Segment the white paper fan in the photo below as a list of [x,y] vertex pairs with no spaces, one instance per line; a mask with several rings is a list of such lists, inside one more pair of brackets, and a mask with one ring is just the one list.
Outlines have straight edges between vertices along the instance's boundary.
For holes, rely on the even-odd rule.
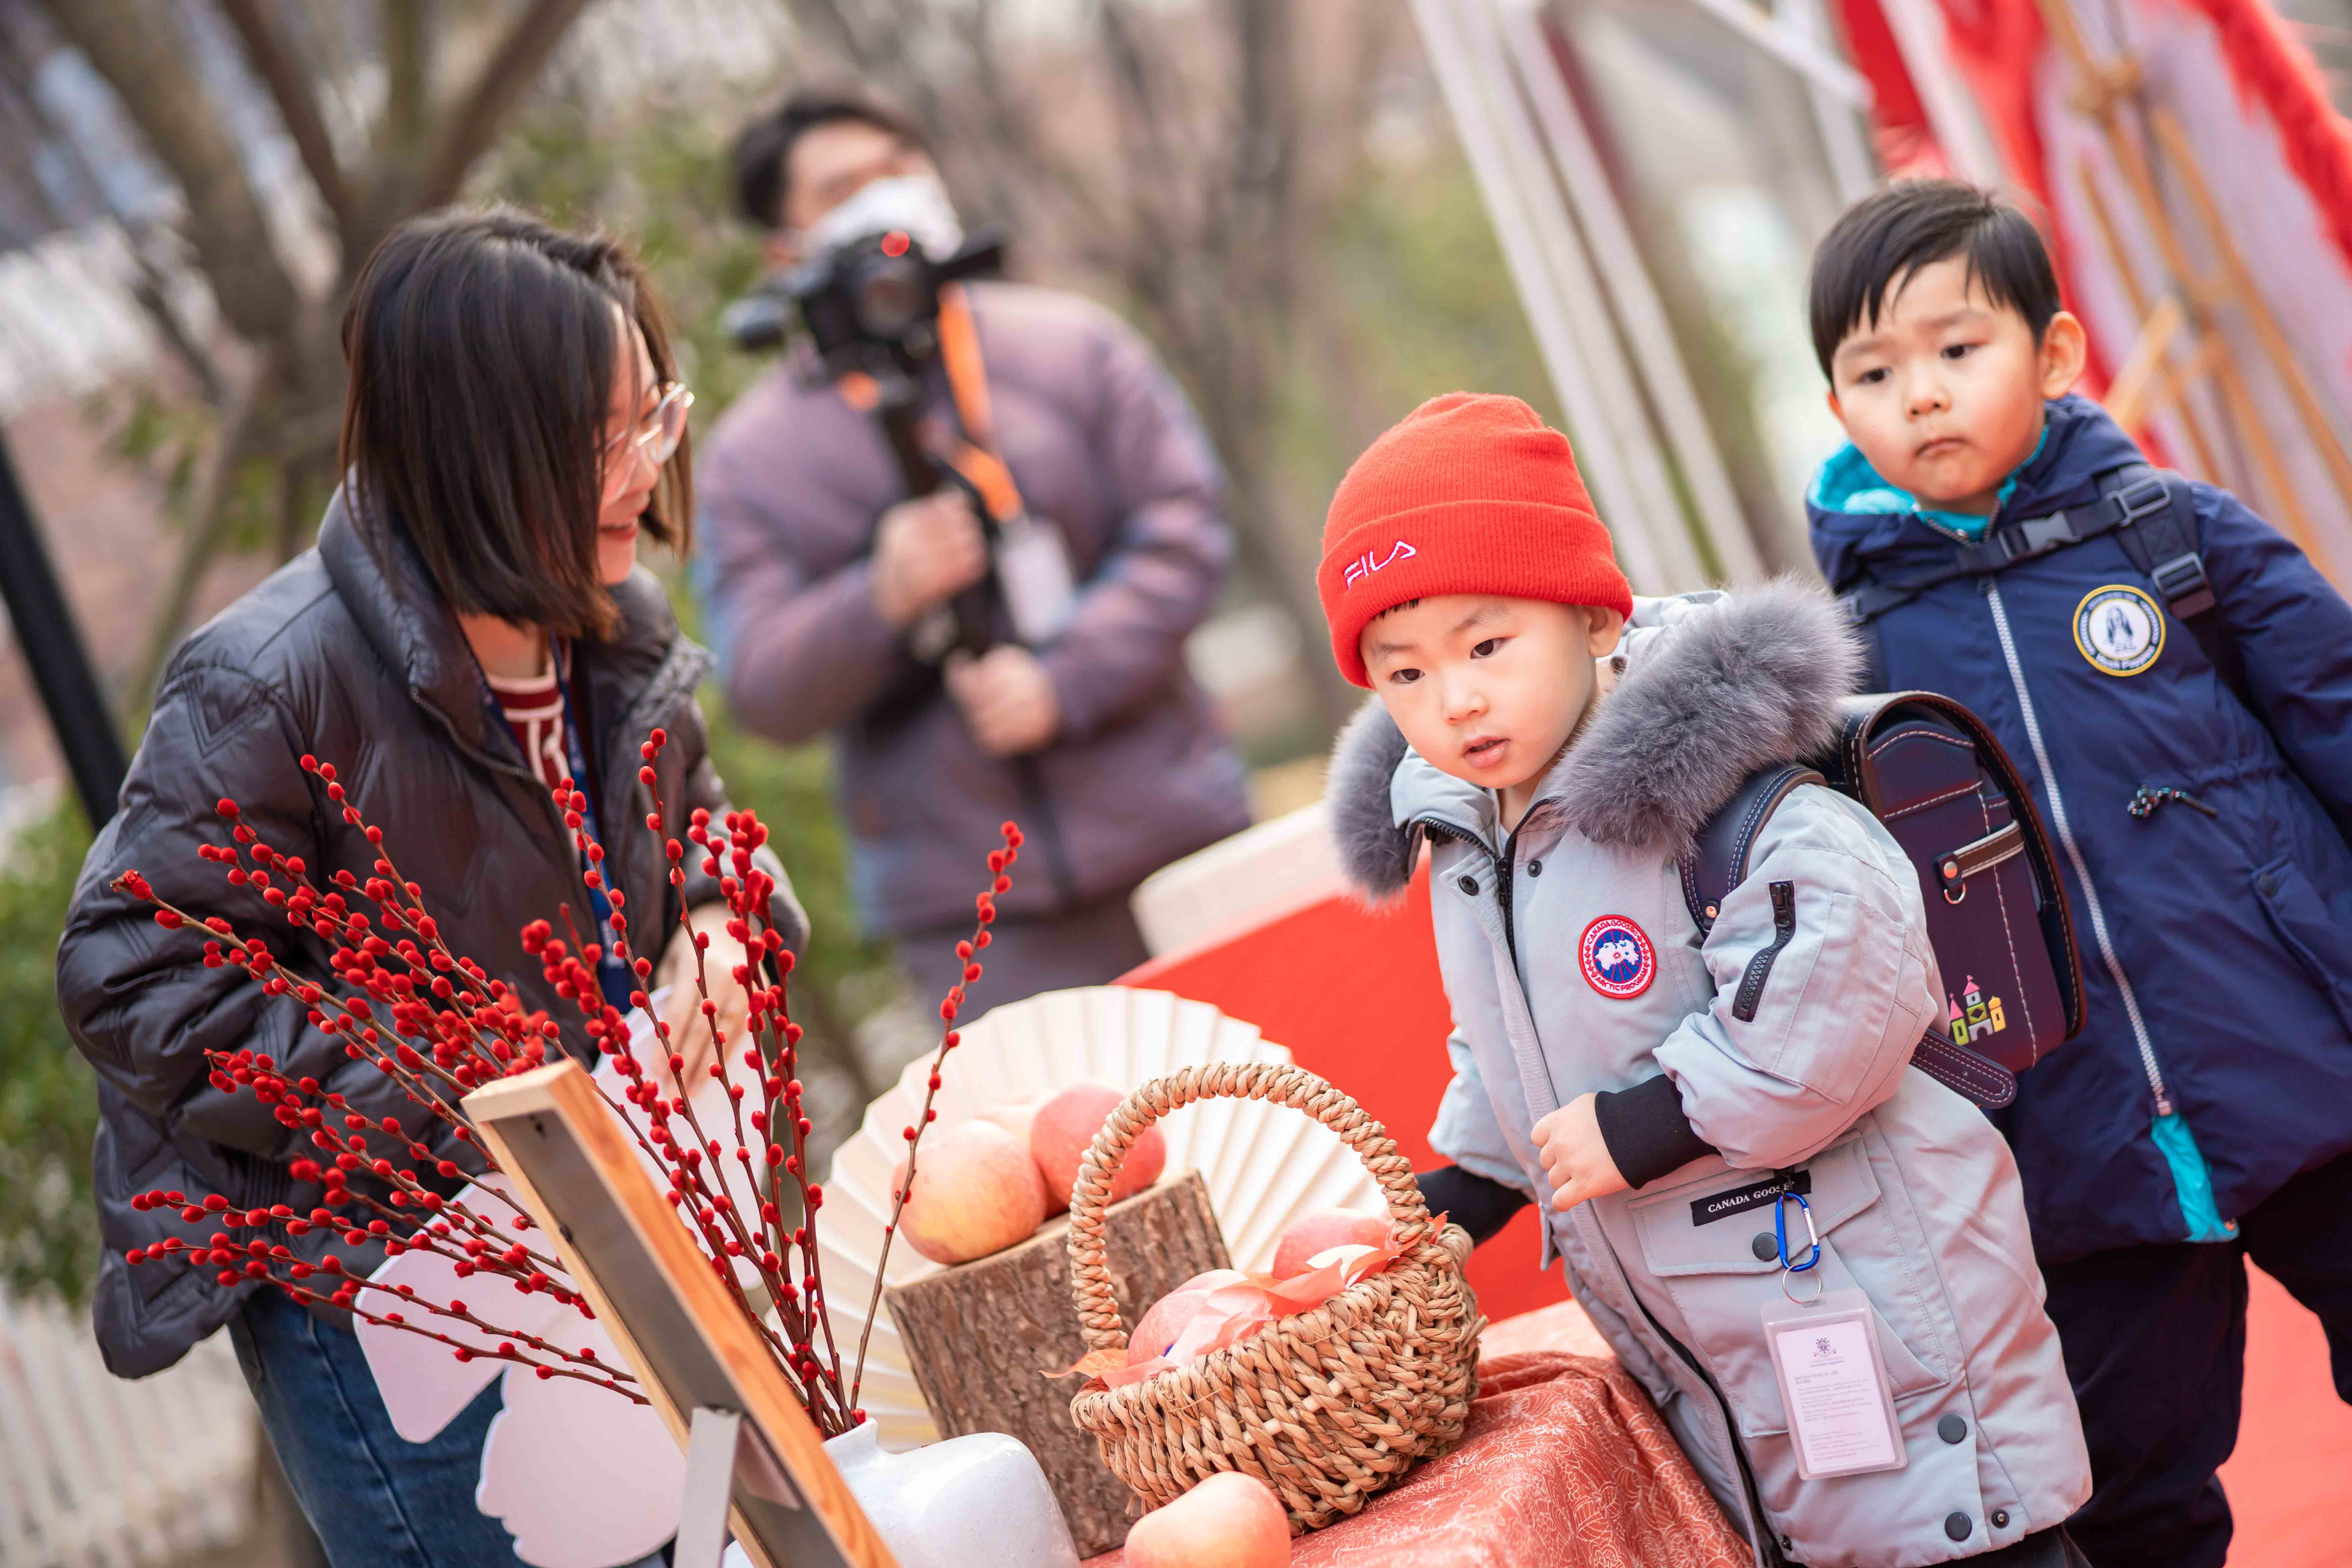
[[[1108,986],[1048,993],[994,1009],[968,1026],[945,1066],[932,1134],[1007,1101],[1043,1096],[1081,1079],[1096,1079],[1129,1089],[1185,1067],[1223,1060],[1290,1062],[1291,1052],[1213,1006],[1162,992]],[[1370,1173],[1331,1131],[1300,1112],[1260,1101],[1215,1100],[1181,1108],[1160,1122],[1169,1143],[1166,1176],[1199,1170],[1236,1268],[1266,1269],[1283,1228],[1303,1214],[1339,1207],[1381,1215],[1386,1206]],[[927,1055],[907,1068],[898,1084],[868,1107],[860,1131],[835,1156],[819,1228],[821,1262],[845,1373],[862,1331],[891,1200],[891,1173],[905,1151],[903,1130],[919,1117],[931,1058]],[[887,1447],[901,1450],[938,1437],[886,1307],[877,1310],[860,1399]],[[890,1250],[887,1283],[897,1286],[940,1270],[901,1241]]]

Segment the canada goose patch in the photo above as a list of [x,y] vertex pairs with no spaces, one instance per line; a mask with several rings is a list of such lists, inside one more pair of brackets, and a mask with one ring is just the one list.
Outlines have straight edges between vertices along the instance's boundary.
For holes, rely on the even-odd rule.
[[1584,930],[1578,946],[1582,973],[1595,991],[1612,999],[1630,999],[1644,994],[1656,975],[1656,962],[1652,943],[1637,924],[1623,916],[1605,915],[1591,921]]

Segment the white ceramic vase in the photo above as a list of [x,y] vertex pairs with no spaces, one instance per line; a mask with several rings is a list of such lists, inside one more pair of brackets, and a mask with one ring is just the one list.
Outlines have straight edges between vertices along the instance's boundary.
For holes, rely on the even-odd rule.
[[[1066,1521],[1040,1465],[1024,1444],[1005,1434],[983,1433],[937,1442],[899,1455],[882,1451],[876,1425],[870,1422],[825,1442],[825,1449],[902,1568],[1077,1568],[1079,1561]],[[730,1564],[746,1562],[738,1549],[730,1549]]]

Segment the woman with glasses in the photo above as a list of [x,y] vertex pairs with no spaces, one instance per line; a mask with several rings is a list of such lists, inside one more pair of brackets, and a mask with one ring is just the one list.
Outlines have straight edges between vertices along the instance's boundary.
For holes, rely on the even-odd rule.
[[[134,1212],[131,1194],[159,1188],[307,1215],[323,1194],[290,1169],[311,1150],[249,1096],[213,1089],[205,1051],[255,1048],[373,1116],[419,1120],[394,1083],[309,1025],[298,997],[269,994],[239,966],[205,967],[200,931],[165,931],[108,883],[135,867],[168,901],[265,936],[289,967],[331,977],[330,955],[196,853],[227,836],[215,807],[226,796],[273,848],[302,858],[313,880],[371,876],[377,852],[300,764],[306,753],[332,763],[449,942],[563,1025],[566,1048],[593,1061],[576,1005],[556,997],[520,943],[524,924],[567,910],[585,936],[609,914],[550,795],[558,779],[578,779],[642,950],[661,954],[653,986],[691,976],[680,905],[698,927],[724,921],[716,885],[689,856],[682,900],[649,834],[638,745],[656,726],[668,731],[656,781],[672,819],[728,809],[694,699],[709,658],[681,637],[659,582],[635,561],[640,533],[682,552],[689,519],[686,393],[645,275],[619,246],[499,210],[424,217],[393,232],[358,277],[341,326],[349,369],[341,488],[310,550],[194,634],[173,657],[116,813],[90,849],[58,953],[58,996],[68,1028],[99,1073],[103,1120],[95,1158],[104,1247],[94,1324],[110,1368],[125,1376],[156,1372],[226,1325],[281,1464],[337,1568],[464,1568],[514,1562],[511,1539],[474,1504],[482,1442],[500,1400],[495,1382],[428,1442],[395,1434],[347,1319],[176,1255],[130,1268],[123,1254],[176,1236],[201,1248],[211,1232],[170,1208]],[[298,1260],[371,1273],[383,1254],[315,1229],[276,1236]],[[689,1076],[708,1063],[712,1037],[687,984],[673,993]],[[715,965],[719,1026],[740,1020],[744,995]],[[606,995],[626,1008],[631,977],[608,962]],[[478,1169],[471,1145],[449,1141],[436,1154]]]

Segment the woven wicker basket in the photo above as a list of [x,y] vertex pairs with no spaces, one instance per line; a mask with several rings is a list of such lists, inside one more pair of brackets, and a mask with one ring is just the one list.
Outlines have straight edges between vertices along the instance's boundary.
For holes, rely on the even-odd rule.
[[1325,1079],[1286,1064],[1218,1063],[1186,1068],[1139,1088],[1111,1115],[1082,1163],[1067,1228],[1073,1292],[1089,1350],[1121,1350],[1127,1343],[1104,1254],[1103,1215],[1118,1165],[1138,1134],[1160,1117],[1196,1100],[1253,1098],[1292,1107],[1329,1126],[1370,1170],[1385,1195],[1402,1253],[1385,1268],[1310,1311],[1282,1319],[1248,1339],[1132,1384],[1081,1391],[1072,1402],[1074,1422],[1097,1438],[1106,1465],[1150,1509],[1166,1504],[1216,1470],[1235,1469],[1268,1483],[1285,1503],[1296,1534],[1353,1513],[1421,1459],[1443,1453],[1459,1440],[1475,1394],[1477,1342],[1485,1322],[1461,1269],[1469,1239],[1455,1227],[1438,1237],[1407,1162],[1379,1123]]

